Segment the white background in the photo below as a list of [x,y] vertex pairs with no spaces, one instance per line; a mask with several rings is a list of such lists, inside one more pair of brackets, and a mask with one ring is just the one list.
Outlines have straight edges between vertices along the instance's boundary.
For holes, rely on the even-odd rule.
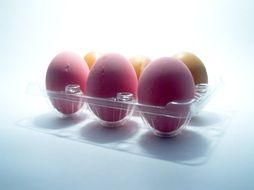
[[[0,1],[0,70],[1,88],[0,163],[0,189],[178,189],[253,189],[254,163],[253,112],[253,60],[254,26],[252,9],[254,5],[251,0],[191,1],[184,0],[172,1],[118,1],[114,0],[102,1],[97,0],[89,1],[16,1]],[[180,51],[191,51],[197,54],[205,63],[209,72],[223,76],[224,86],[214,99],[210,102],[206,109],[214,108],[228,112],[231,116],[224,135],[206,163],[196,166],[189,166],[166,160],[156,159],[130,154],[83,143],[70,141],[19,127],[17,123],[24,118],[46,113],[51,109],[38,97],[28,96],[25,92],[27,83],[33,80],[43,80],[48,65],[53,56],[64,50],[71,50],[83,56],[88,50],[103,52],[114,51],[129,56],[140,54],[147,55],[153,58],[164,56],[169,56]]]

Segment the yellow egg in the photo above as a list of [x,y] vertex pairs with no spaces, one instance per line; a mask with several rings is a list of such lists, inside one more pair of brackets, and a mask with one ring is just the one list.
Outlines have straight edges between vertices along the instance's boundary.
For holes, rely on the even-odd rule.
[[129,59],[130,62],[133,66],[136,72],[138,78],[139,78],[145,67],[149,64],[151,60],[148,57],[139,55],[138,56],[134,56]]
[[172,56],[175,58],[182,61],[189,69],[193,77],[195,84],[208,83],[208,77],[207,72],[205,66],[201,60],[195,55],[193,53],[187,52],[182,52],[174,55]]
[[91,69],[93,65],[94,65],[96,60],[101,56],[101,54],[97,52],[91,51],[92,52],[88,52],[84,57],[84,61],[85,60],[89,68],[90,69]]

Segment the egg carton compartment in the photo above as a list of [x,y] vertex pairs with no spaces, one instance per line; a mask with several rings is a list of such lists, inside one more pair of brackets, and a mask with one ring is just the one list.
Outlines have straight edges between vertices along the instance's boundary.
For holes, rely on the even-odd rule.
[[35,94],[42,95],[48,99],[56,114],[59,118],[69,119],[78,117],[85,110],[89,110],[91,114],[103,127],[114,128],[122,126],[129,119],[133,116],[137,116],[142,118],[144,125],[152,131],[155,135],[163,137],[170,137],[178,135],[188,124],[192,117],[196,116],[203,108],[221,85],[221,79],[216,77],[216,80],[212,80],[209,84],[202,84],[196,85],[194,98],[186,102],[170,102],[164,106],[157,106],[141,104],[136,101],[131,93],[123,92],[117,93],[115,97],[107,98],[98,98],[84,95],[79,86],[80,85],[72,84],[65,86],[65,91],[51,91],[43,89],[37,84],[30,84],[27,89],[29,94]]
[[[213,83],[197,85],[194,99],[187,102],[169,102],[165,107],[139,104],[133,97],[133,95],[125,92],[118,93],[116,96],[108,99],[91,97],[83,95],[77,85],[68,85],[64,92],[48,91],[44,89],[37,83],[29,84],[27,88],[28,93],[37,96],[44,96],[49,102],[54,109],[54,112],[50,112],[29,118],[22,119],[16,123],[20,126],[44,133],[71,140],[77,141],[102,147],[155,158],[176,162],[182,164],[193,165],[204,164],[225,130],[225,124],[229,117],[227,113],[217,110],[212,112],[202,111],[204,107],[215,93],[222,83],[220,78],[216,78]],[[175,137],[173,138],[159,138],[161,137]]]

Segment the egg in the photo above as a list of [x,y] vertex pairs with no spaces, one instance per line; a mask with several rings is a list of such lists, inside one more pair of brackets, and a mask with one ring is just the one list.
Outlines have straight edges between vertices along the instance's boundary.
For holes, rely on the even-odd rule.
[[[85,61],[78,55],[72,52],[66,52],[62,52],[55,56],[49,65],[47,70],[46,77],[46,89],[48,90],[48,94],[52,104],[60,113],[68,115],[77,112],[81,108],[83,104],[78,101],[68,101],[63,99],[69,94],[78,94],[78,95],[86,93],[86,84],[89,71],[88,67]],[[49,92],[54,92],[59,94],[59,97],[55,97]]]
[[84,61],[85,60],[89,68],[90,70],[96,61],[101,55],[102,54],[94,51],[90,51],[92,52],[88,52],[84,57]]
[[[155,111],[152,107],[141,106],[141,110],[143,117],[150,126],[154,129],[156,134],[162,135],[169,136],[176,133],[181,126],[183,126],[186,120],[185,116],[188,114],[189,107],[189,103],[183,104],[183,102],[190,102],[194,97],[194,93],[195,85],[191,73],[185,64],[175,58],[163,57],[153,61],[149,64],[141,75],[139,80],[138,89],[138,103],[142,105],[159,106],[164,109]],[[158,111],[167,112],[169,113],[169,116],[162,114],[157,113]],[[180,104],[175,103],[179,102]]]
[[[137,91],[137,85],[138,83],[136,74],[134,69],[127,59],[120,54],[112,53],[108,53],[101,56],[96,62],[92,68],[89,74],[87,82],[87,96],[98,98],[110,99],[112,100],[116,98],[117,94],[122,92],[127,94],[128,93],[132,94],[135,99]],[[115,108],[106,107],[98,105],[89,105],[89,106],[94,113],[101,121],[106,121],[103,123],[112,122],[116,122],[120,121],[124,119],[128,111]]]
[[208,83],[208,77],[205,65],[203,63],[197,56],[192,53],[188,52],[180,52],[182,53],[178,53],[173,56],[174,57],[180,60],[188,67],[192,74],[195,84]]
[[146,56],[136,55],[138,56],[134,56],[129,59],[129,61],[133,66],[136,72],[138,78],[139,78],[141,73],[143,72],[144,68],[148,65],[151,60],[147,57]]

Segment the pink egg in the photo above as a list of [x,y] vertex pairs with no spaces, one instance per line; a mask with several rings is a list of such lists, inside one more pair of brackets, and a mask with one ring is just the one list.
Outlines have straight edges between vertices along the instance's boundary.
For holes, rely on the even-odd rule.
[[158,110],[149,108],[144,108],[143,111],[144,112],[143,117],[155,131],[158,135],[169,135],[176,134],[176,131],[184,125],[189,108],[189,104],[175,104],[177,103],[170,104],[170,102],[188,102],[194,98],[194,91],[195,87],[193,79],[191,74],[188,68],[180,61],[176,59],[167,57],[163,57],[158,59],[151,62],[143,72],[139,80],[138,91],[138,103],[143,104],[154,106],[159,106],[163,108]]
[[[117,93],[121,93],[121,92],[134,94],[132,96],[136,97],[137,86],[138,80],[137,82],[137,77],[135,71],[133,67],[126,58],[118,54],[110,53],[102,56],[97,60],[95,64],[92,68],[89,74],[87,84],[87,95],[92,97],[108,99],[114,99],[117,97]],[[108,122],[116,122],[122,120],[126,115],[127,111],[110,107],[90,105],[91,110],[93,111],[95,115],[103,121]]]
[[[48,67],[46,75],[46,88],[48,92],[49,97],[54,107],[60,112],[67,115],[72,114],[76,112],[81,108],[83,104],[77,100],[71,101],[63,100],[70,94],[76,94],[80,95],[86,93],[86,83],[89,71],[88,67],[86,63],[83,58],[76,54],[72,52],[62,52],[55,56]],[[58,93],[57,98],[54,92]],[[73,86],[67,86],[71,84]]]

